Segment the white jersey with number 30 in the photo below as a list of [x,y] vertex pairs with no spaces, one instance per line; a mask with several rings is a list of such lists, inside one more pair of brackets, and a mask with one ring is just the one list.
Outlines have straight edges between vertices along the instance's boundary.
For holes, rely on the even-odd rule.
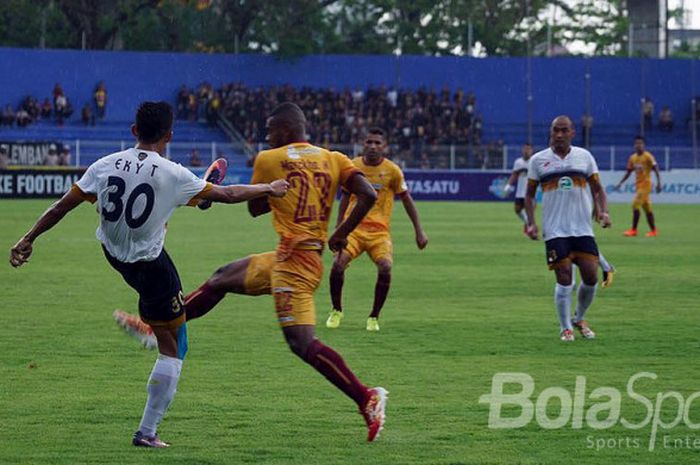
[[157,258],[162,250],[165,237],[165,225],[176,207],[187,204],[195,196],[210,186],[187,169],[160,156],[155,152],[132,148],[103,157],[90,166],[76,185],[81,192],[97,203],[97,211],[100,216],[100,224],[95,234],[110,254],[120,261],[129,263]]

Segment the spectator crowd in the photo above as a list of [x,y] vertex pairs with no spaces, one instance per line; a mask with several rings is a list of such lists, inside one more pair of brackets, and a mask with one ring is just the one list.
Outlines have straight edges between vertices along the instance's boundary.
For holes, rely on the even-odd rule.
[[[9,126],[25,127],[41,120],[54,121],[61,126],[74,114],[74,107],[70,99],[64,91],[60,83],[56,83],[51,94],[51,98],[47,97],[40,103],[36,97],[31,95],[25,96],[15,109],[12,104],[5,104],[0,117],[0,125]],[[81,121],[86,125],[95,125],[95,114],[98,120],[105,119],[107,103],[107,91],[104,82],[100,81],[95,88],[91,102],[86,102],[81,111]]]
[[194,91],[183,85],[177,95],[177,118],[214,124],[219,113],[231,123],[248,144],[255,146],[265,141],[265,119],[275,106],[284,101],[294,101],[304,110],[308,123],[307,129],[310,141],[324,147],[361,144],[368,128],[374,126],[382,127],[388,132],[394,159],[415,166],[429,167],[434,164],[444,165],[448,163],[449,152],[445,152],[445,146],[453,145],[468,146],[473,152],[474,158],[485,162],[493,144],[482,145],[483,120],[477,110],[475,94],[460,90],[454,92],[446,88],[438,91],[422,88],[415,91],[382,87],[337,91],[333,88],[316,89],[307,87],[280,86],[267,88],[250,88],[240,83],[227,84],[217,90],[207,82]]

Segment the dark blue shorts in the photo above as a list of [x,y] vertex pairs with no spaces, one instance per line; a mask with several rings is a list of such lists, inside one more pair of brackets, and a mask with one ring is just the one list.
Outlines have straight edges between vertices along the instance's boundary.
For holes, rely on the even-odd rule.
[[599,253],[594,237],[590,236],[581,236],[577,237],[573,236],[572,237],[556,238],[545,241],[547,264],[551,270],[564,263],[569,263],[575,259],[592,260],[597,261]]
[[170,322],[179,318],[184,314],[184,307],[181,282],[174,264],[164,248],[158,257],[151,261],[142,261],[131,263],[124,263],[111,256],[107,250],[103,247],[104,254],[112,267],[121,274],[127,284],[138,292],[139,298],[139,315],[149,323],[158,322]]

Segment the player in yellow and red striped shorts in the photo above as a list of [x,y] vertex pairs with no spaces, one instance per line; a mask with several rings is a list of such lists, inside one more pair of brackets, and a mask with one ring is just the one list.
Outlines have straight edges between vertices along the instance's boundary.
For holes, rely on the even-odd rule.
[[[348,237],[348,246],[336,254],[330,277],[330,285],[333,308],[325,324],[330,328],[338,328],[343,317],[342,300],[342,291],[345,270],[351,261],[366,251],[377,267],[378,272],[373,307],[369,315],[366,327],[368,331],[379,331],[378,318],[389,291],[393,258],[393,248],[390,233],[390,221],[393,210],[395,196],[399,195],[415,230],[416,243],[419,249],[425,248],[429,240],[422,228],[415,205],[406,185],[402,171],[397,165],[385,157],[388,146],[385,132],[380,128],[370,128],[365,139],[362,156],[353,160],[354,165],[363,172],[377,192],[378,200],[356,229]],[[342,194],[338,217],[338,224],[344,219],[347,211],[352,212],[357,203],[357,198],[344,190]]]

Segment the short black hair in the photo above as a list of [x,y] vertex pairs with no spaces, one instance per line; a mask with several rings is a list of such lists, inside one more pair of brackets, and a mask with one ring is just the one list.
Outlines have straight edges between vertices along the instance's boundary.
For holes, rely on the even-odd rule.
[[381,136],[386,142],[387,138],[386,131],[385,132],[382,128],[375,126],[374,127],[370,127],[367,132],[368,135],[376,135]]
[[643,136],[639,135],[638,135],[636,136],[635,136],[634,140],[641,140],[645,143],[646,143],[645,138]]
[[305,133],[306,127],[306,118],[304,112],[296,103],[286,101],[276,106],[272,111],[268,117],[275,121],[275,126],[284,128],[296,134],[301,134]]
[[139,141],[145,143],[153,143],[157,142],[167,135],[171,131],[174,117],[172,108],[169,103],[162,101],[157,102],[145,101],[140,104],[136,114],[136,125]]
[[269,117],[278,117],[284,119],[285,121],[294,120],[300,120],[305,122],[306,120],[304,113],[300,107],[296,104],[292,102],[283,102],[275,107],[270,114]]

